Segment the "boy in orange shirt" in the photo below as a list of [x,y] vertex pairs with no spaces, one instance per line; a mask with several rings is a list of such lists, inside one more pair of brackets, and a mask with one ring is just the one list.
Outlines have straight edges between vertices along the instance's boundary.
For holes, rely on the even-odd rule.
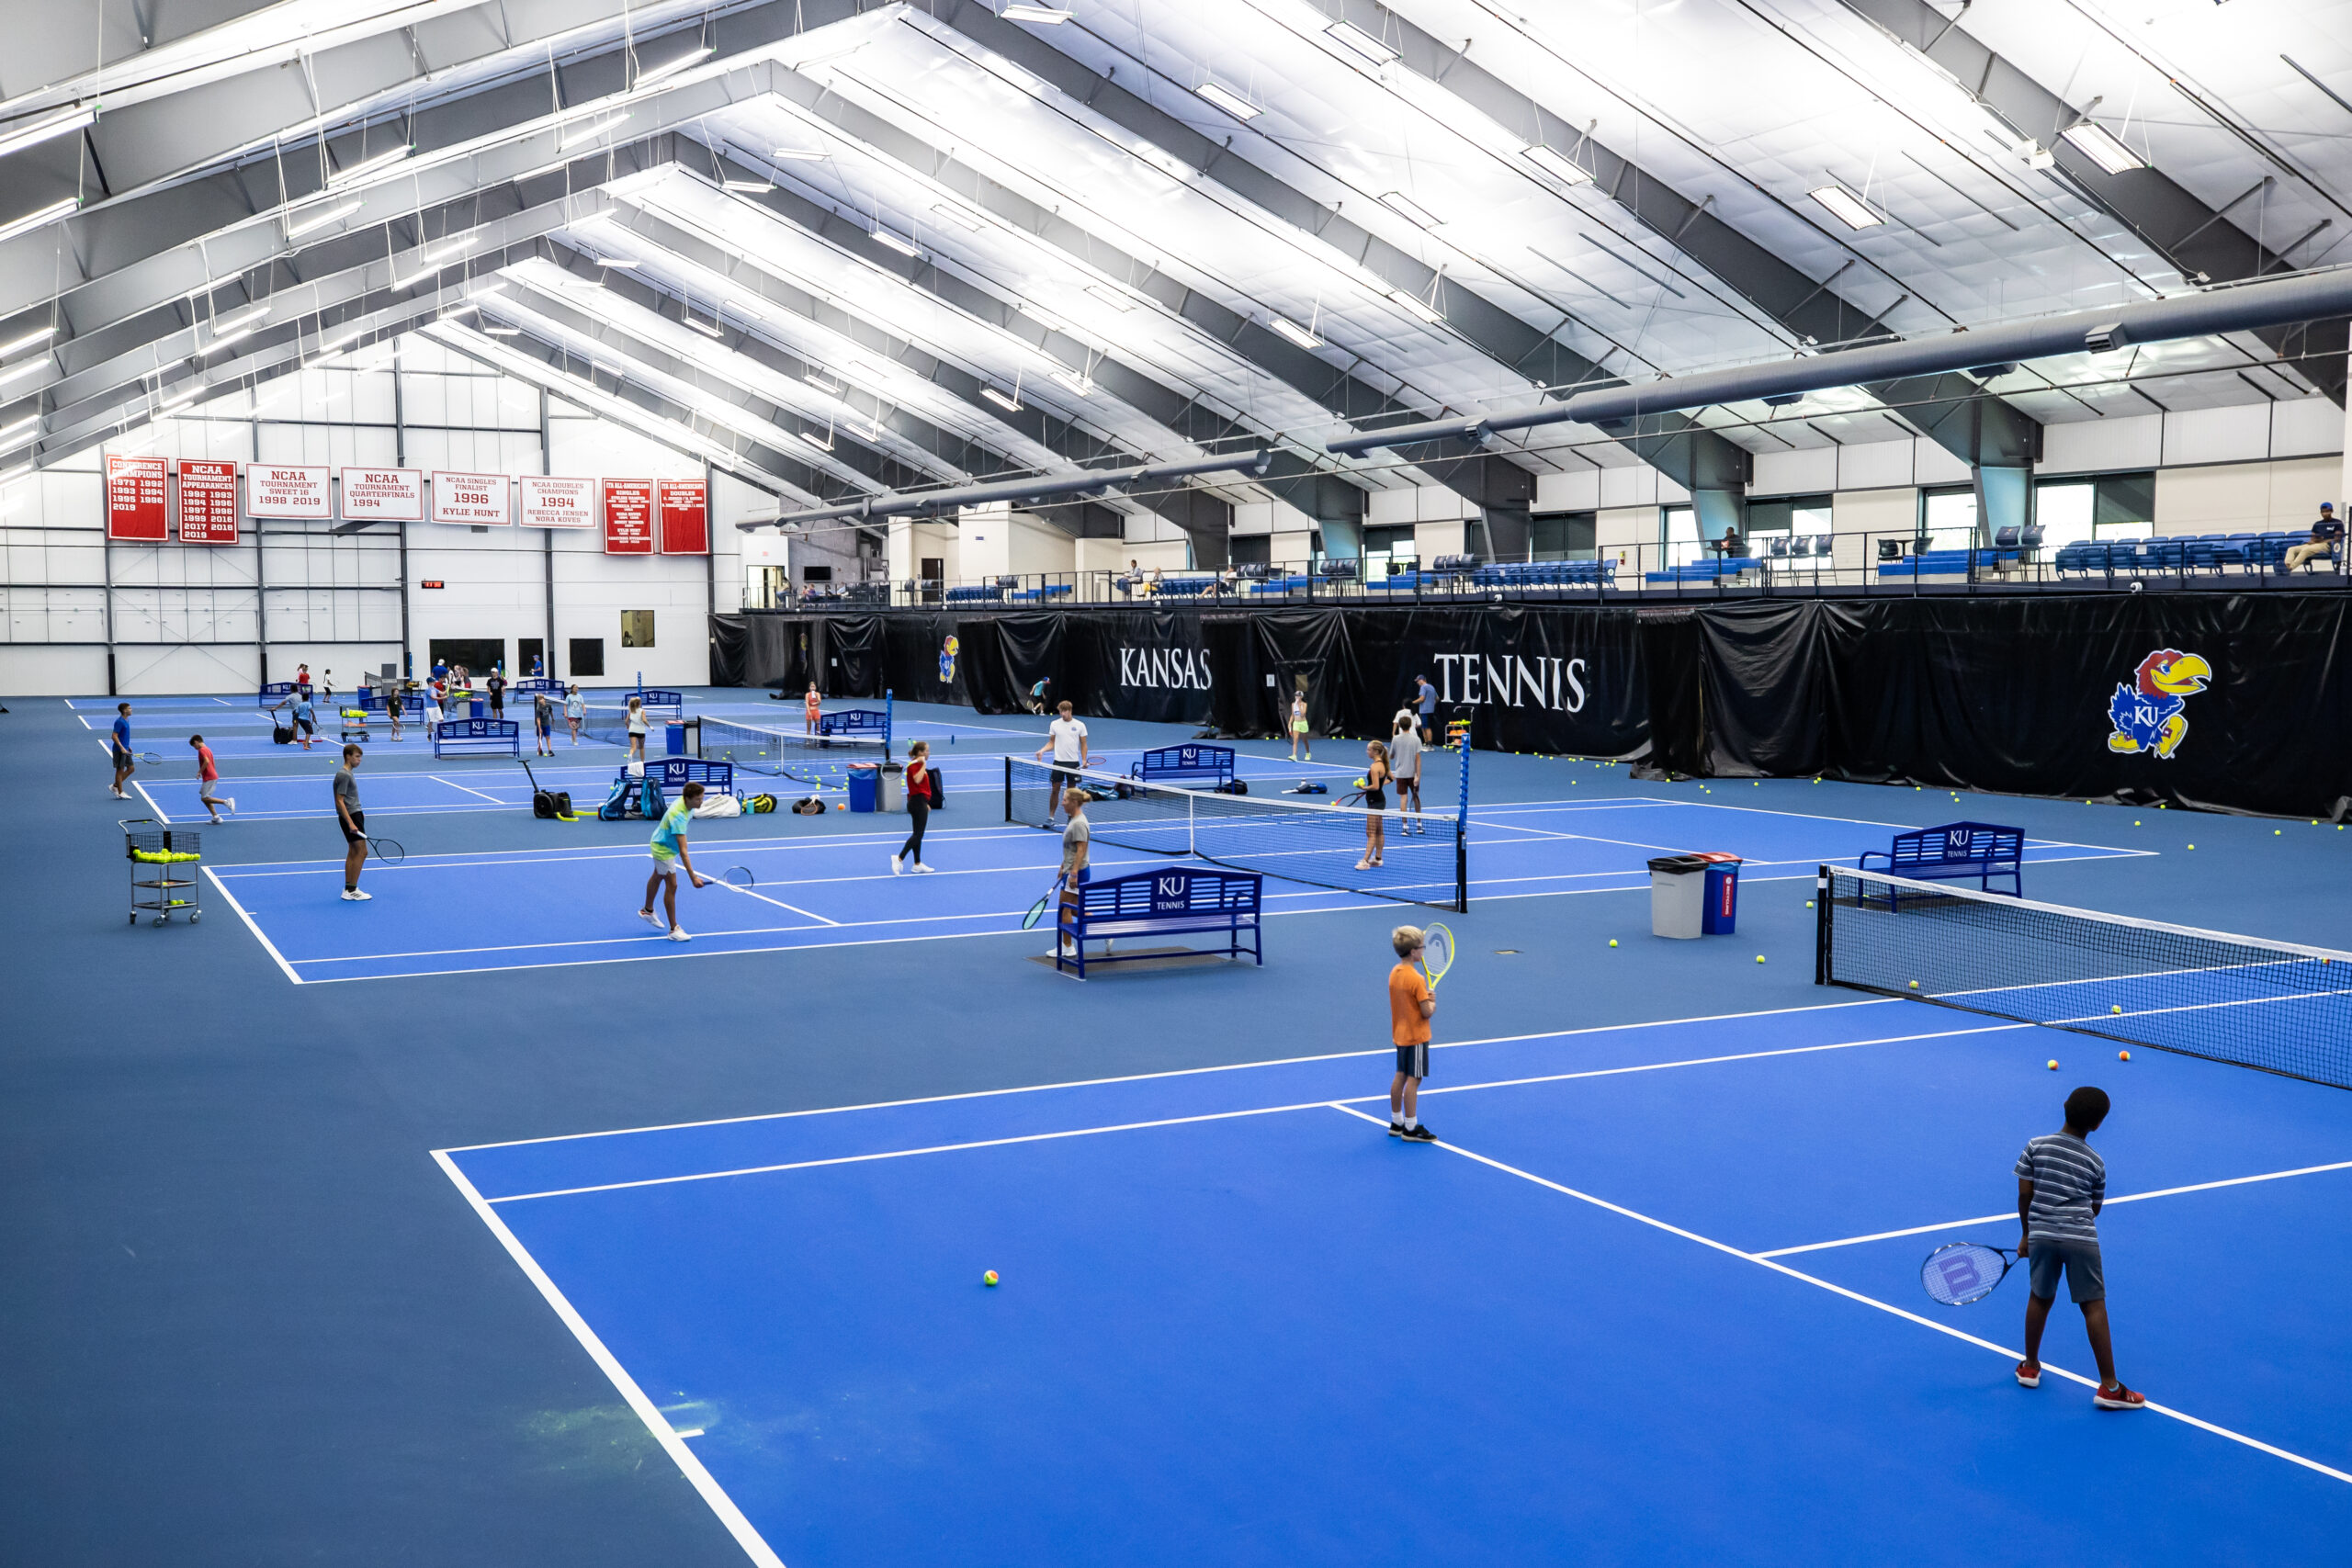
[[1417,1119],[1418,1086],[1429,1071],[1430,1022],[1435,1004],[1420,965],[1425,934],[1418,928],[1401,925],[1392,932],[1392,945],[1399,960],[1387,977],[1392,1017],[1392,1040],[1396,1051],[1396,1069],[1390,1090],[1392,1114],[1388,1134],[1410,1141],[1435,1142],[1434,1134]]

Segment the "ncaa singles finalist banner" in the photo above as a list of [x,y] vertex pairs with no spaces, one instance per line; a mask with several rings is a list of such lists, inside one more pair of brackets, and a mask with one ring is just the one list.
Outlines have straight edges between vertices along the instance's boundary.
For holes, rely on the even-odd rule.
[[183,543],[205,545],[233,545],[238,541],[237,468],[235,463],[185,459],[179,462],[178,511],[178,536]]
[[508,475],[435,471],[432,475],[432,521],[437,524],[476,526],[508,525],[513,523],[511,488],[513,480]]
[[520,500],[520,526],[585,530],[597,525],[598,481],[593,479],[523,476],[518,479]]
[[246,513],[255,519],[325,520],[332,516],[328,467],[252,464],[246,468]]
[[650,555],[654,553],[655,501],[653,481],[635,479],[606,479],[603,485],[604,547],[605,553],[620,555]]
[[345,467],[340,470],[342,516],[347,521],[421,522],[424,517],[424,472],[416,469]]
[[704,480],[663,480],[658,482],[660,552],[663,554],[709,554],[707,487]]
[[160,457],[125,457],[109,455],[105,465],[108,538],[145,542],[161,542],[168,537],[167,459]]

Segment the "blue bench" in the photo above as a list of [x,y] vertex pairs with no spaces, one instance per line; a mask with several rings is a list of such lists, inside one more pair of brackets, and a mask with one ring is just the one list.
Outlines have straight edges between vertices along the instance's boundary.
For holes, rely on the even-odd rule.
[[[1122,938],[1220,932],[1228,936],[1226,956],[1234,960],[1247,953],[1262,967],[1260,919],[1262,878],[1255,874],[1204,869],[1168,867],[1080,885],[1078,898],[1059,903],[1055,963],[1057,973],[1073,969],[1082,981],[1090,964],[1166,956],[1165,952],[1087,954],[1087,942]],[[1211,947],[1186,951],[1214,953],[1219,950]]]
[[263,708],[272,707],[283,703],[295,693],[294,682],[270,682],[259,686],[257,696],[257,706]]
[[945,591],[944,602],[950,604],[981,603],[1002,603],[1005,590],[993,584],[984,585],[966,585],[950,588]]
[[1205,784],[1219,791],[1228,792],[1235,780],[1235,753],[1232,748],[1209,745],[1183,744],[1148,750],[1130,769],[1130,777],[1146,783]]
[[[648,760],[643,776],[658,784],[667,795],[675,795],[689,783],[701,783],[709,793],[732,795],[732,762],[681,757],[668,757]],[[616,773],[616,782],[636,778],[625,763]]]
[[563,681],[544,677],[526,677],[514,681],[511,684],[511,692],[517,696],[527,696],[543,692],[560,697],[567,692],[566,684]]
[[519,759],[519,720],[468,717],[446,719],[434,729],[433,749],[435,758],[474,755],[503,755]]
[[[1894,834],[1889,852],[1863,852],[1857,864],[1868,871],[1873,856],[1882,860],[1888,874],[1921,881],[1977,878],[1982,891],[2005,892],[2021,898],[2021,870],[2025,836],[2020,829],[1964,821]],[[1990,886],[1996,878],[2006,878],[2011,885],[2005,890]]]
[[883,710],[849,709],[820,715],[818,733],[821,736],[838,736],[888,738],[890,729],[889,716]]

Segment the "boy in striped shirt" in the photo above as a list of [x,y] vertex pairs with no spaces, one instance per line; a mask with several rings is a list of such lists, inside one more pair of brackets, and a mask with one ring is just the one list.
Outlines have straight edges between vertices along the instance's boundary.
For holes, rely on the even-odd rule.
[[2144,1396],[2120,1383],[2115,1373],[2096,1218],[2105,1200],[2104,1161],[2089,1148],[2086,1138],[2101,1125],[2111,1105],[2105,1091],[2086,1085],[2066,1098],[2063,1130],[2030,1139],[2016,1166],[2021,1230],[2018,1258],[2030,1265],[2030,1291],[2026,1319],[2025,1358],[2015,1369],[2020,1385],[2038,1388],[2041,1373],[2038,1351],[2063,1271],[2073,1300],[2081,1308],[2101,1380],[2094,1394],[2094,1404],[2102,1409],[2131,1410],[2144,1407]]

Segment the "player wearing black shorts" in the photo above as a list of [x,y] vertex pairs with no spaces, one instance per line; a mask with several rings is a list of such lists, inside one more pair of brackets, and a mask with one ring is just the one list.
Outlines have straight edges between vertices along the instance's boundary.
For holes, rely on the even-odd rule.
[[339,823],[346,841],[345,870],[345,886],[341,897],[345,901],[368,901],[373,897],[358,888],[357,884],[368,850],[355,773],[364,756],[361,746],[346,743],[343,749],[343,765],[334,776],[333,789]]

